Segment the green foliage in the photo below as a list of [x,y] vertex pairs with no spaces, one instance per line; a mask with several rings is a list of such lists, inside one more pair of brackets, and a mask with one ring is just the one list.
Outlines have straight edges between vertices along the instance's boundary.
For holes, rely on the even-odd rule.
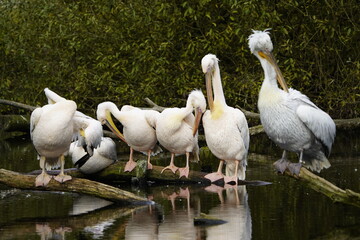
[[[149,1],[139,0],[124,1],[106,0],[75,1],[61,0],[48,1],[34,0],[4,0],[0,6],[1,15],[0,22],[0,97],[33,105],[45,105],[44,87],[48,87],[63,96],[76,101],[79,109],[94,115],[97,104],[108,99],[119,105],[128,104],[144,106],[143,98],[148,97],[160,105],[169,106],[183,106],[189,92],[195,88],[205,90],[205,83],[200,64],[201,58],[208,53],[215,53],[221,61],[220,67],[228,105],[239,105],[249,110],[256,111],[257,96],[264,75],[258,61],[248,50],[247,39],[253,29],[272,28],[271,34],[274,44],[274,51],[284,75],[290,86],[303,92],[322,108],[338,119],[359,116],[359,85],[360,67],[359,24],[360,6],[355,0],[345,1],[320,1],[304,0],[276,1],[232,0],[224,1],[204,0],[192,1],[162,0]],[[0,112],[6,113],[15,109],[1,107]]]

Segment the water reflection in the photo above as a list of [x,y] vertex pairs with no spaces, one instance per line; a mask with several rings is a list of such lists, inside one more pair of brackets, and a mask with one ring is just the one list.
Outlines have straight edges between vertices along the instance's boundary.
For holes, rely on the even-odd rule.
[[[120,207],[103,200],[89,198],[81,195],[57,192],[22,191],[0,186],[0,239],[155,239],[262,239],[360,239],[360,209],[342,204],[335,204],[328,198],[314,191],[299,181],[276,175],[270,165],[282,154],[275,152],[276,148],[266,138],[258,142],[252,137],[252,150],[249,156],[249,164],[246,177],[250,180],[261,180],[273,183],[266,186],[247,185],[236,188],[219,188],[213,186],[205,189],[198,186],[154,186],[143,189],[128,187],[124,189],[145,197],[152,198],[157,204],[151,207]],[[360,133],[347,133],[341,136],[339,132],[330,160],[333,166],[319,175],[339,186],[360,192]],[[0,142],[0,167],[21,172],[29,172],[38,168],[38,161],[30,141],[22,139],[14,139],[6,142]],[[202,213],[227,221],[225,224],[212,226],[194,226],[194,217],[198,217]],[[211,160],[204,157],[202,163],[210,164]]]
[[221,204],[213,208],[209,211],[209,215],[226,221],[228,223],[221,225],[208,227],[206,230],[207,240],[216,239],[238,239],[247,240],[251,239],[252,231],[252,223],[249,205],[248,204],[248,195],[245,186],[239,186],[237,187],[229,187],[224,190],[225,196],[223,195],[223,191],[217,191]]

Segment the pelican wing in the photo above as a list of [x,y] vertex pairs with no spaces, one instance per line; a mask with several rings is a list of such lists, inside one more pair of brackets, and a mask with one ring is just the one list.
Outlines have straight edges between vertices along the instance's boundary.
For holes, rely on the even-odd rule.
[[235,109],[236,123],[237,127],[239,130],[244,143],[244,145],[247,151],[249,150],[249,147],[250,139],[248,125],[245,115],[239,109]]
[[[75,127],[74,132],[77,137],[76,137],[81,145],[85,142],[87,148],[87,152],[91,155],[92,155],[92,148],[96,148],[100,145],[102,136],[103,136],[102,125],[100,122],[77,111],[75,117],[74,116]],[[85,135],[81,137],[79,136],[78,131],[80,131],[83,130]],[[82,140],[82,137],[86,138]]]
[[299,106],[296,110],[296,114],[307,127],[312,131],[316,138],[320,140],[327,148],[326,155],[330,154],[332,144],[334,140],[336,132],[336,127],[334,122],[330,116],[319,108],[315,107],[305,104]]
[[32,138],[32,134],[35,128],[41,117],[43,110],[42,108],[36,108],[32,113],[30,119],[30,130],[31,140]]
[[330,154],[332,144],[334,140],[336,132],[335,124],[329,115],[316,106],[307,96],[296,90],[290,88],[287,103],[290,108],[294,110],[296,114],[299,118],[308,128],[320,142],[324,145],[325,149],[327,155]]
[[117,159],[116,145],[114,141],[111,138],[107,137],[103,137],[102,140],[101,145],[98,149],[97,147],[97,151],[99,154],[100,155],[106,158],[116,161]]

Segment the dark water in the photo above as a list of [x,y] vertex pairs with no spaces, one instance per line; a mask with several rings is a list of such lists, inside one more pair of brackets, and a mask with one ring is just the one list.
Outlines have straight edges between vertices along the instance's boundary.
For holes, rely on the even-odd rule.
[[[0,186],[0,239],[360,239],[360,209],[344,204],[334,203],[328,198],[314,191],[307,186],[296,180],[274,174],[271,164],[280,157],[281,151],[262,134],[251,139],[251,148],[247,173],[247,179],[271,182],[273,184],[262,186],[249,185],[225,189],[211,189],[198,186],[161,186],[142,188],[134,186],[119,186],[136,194],[153,199],[157,203],[151,206],[119,207],[101,199],[75,194],[58,192],[22,191]],[[324,171],[320,175],[338,186],[360,192],[360,141],[359,132],[339,132],[330,159],[333,167]],[[0,142],[0,167],[21,172],[28,172],[39,168],[34,150],[28,139],[19,137]],[[201,212],[227,223],[211,226],[194,226],[194,220]],[[203,153],[202,164],[205,165],[214,160]],[[154,164],[163,165],[165,159],[158,159]],[[215,169],[218,163],[215,159],[212,164]],[[201,165],[192,165],[193,168],[201,169]],[[119,154],[126,159],[127,154]]]

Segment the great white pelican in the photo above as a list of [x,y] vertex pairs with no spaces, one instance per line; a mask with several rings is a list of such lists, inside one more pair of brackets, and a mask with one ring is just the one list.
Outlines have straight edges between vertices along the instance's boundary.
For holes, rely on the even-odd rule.
[[[239,179],[244,181],[247,162],[247,157],[249,146],[249,131],[247,121],[243,113],[238,109],[228,106],[226,102],[222,86],[220,74],[220,70],[217,57],[211,53],[202,58],[201,64],[203,73],[205,74],[208,105],[211,109],[206,111],[203,117],[203,124],[207,146],[216,157],[220,159],[220,163],[217,172],[211,173],[205,176],[213,182],[222,178],[224,178],[225,184],[233,181],[237,184]],[[225,179],[222,172],[223,162],[226,161],[226,174]]]
[[[156,125],[156,135],[161,145],[171,152],[171,158],[170,165],[164,168],[162,172],[168,169],[175,173],[178,169],[174,163],[175,154],[186,154],[186,164],[185,168],[180,168],[179,171],[180,178],[183,176],[188,177],[189,171],[189,163],[190,153],[193,153],[194,159],[198,161],[199,159],[198,132],[197,132],[202,114],[206,109],[206,101],[203,93],[199,90],[194,90],[189,95],[187,100],[186,107],[180,108],[167,108],[160,113]],[[193,114],[195,109],[195,117]]]

